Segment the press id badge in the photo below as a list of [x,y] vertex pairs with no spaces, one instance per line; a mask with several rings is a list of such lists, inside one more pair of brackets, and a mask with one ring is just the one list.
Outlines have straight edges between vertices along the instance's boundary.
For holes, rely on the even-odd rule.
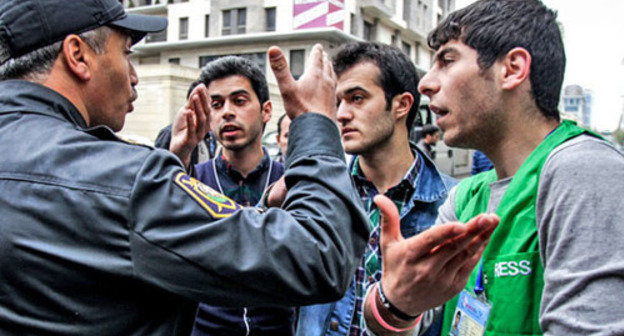
[[481,336],[484,334],[491,308],[491,304],[480,298],[478,298],[467,290],[463,290],[460,294],[455,312],[453,318],[449,336]]

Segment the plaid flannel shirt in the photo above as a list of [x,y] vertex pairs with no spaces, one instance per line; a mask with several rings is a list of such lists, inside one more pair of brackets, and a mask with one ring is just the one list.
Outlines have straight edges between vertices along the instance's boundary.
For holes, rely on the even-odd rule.
[[[375,196],[379,193],[373,183],[364,176],[359,163],[359,158],[356,158],[351,173],[364,207],[369,216],[370,234],[368,242],[363,256],[356,272],[355,281],[356,298],[354,314],[349,332],[349,336],[363,336],[367,335],[364,329],[362,315],[363,300],[368,287],[381,279],[382,271],[382,257],[379,243],[380,231],[379,221],[380,219],[380,212],[373,200]],[[416,185],[419,168],[419,160],[414,160],[414,162],[400,183],[388,190],[385,195],[394,201],[400,213],[405,203],[409,201],[415,189]]]

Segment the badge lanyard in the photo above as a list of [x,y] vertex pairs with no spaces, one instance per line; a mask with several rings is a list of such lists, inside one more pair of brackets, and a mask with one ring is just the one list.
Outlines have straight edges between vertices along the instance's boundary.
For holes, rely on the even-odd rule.
[[[215,180],[221,194],[225,195],[224,191],[221,185],[220,181],[216,168],[216,160],[218,156],[219,158],[221,154],[221,150],[220,148],[217,152],[213,161],[213,171],[215,178]],[[265,183],[265,186],[263,190],[266,190],[269,184],[270,178],[272,171],[273,165],[273,161],[269,159],[269,168]]]
[[481,259],[478,274],[473,291],[474,295],[466,289],[460,292],[452,322],[448,336],[480,336],[484,335],[488,322],[489,316],[491,309],[491,305],[487,300],[484,293],[483,259]]
[[481,258],[480,263],[479,270],[475,284],[474,290],[475,296],[479,297],[484,294],[483,279],[483,258]]

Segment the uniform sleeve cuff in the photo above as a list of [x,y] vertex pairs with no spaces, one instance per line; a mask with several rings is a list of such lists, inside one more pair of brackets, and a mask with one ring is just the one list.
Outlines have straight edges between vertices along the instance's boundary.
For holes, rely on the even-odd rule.
[[288,147],[285,165],[288,169],[291,163],[302,157],[306,157],[316,155],[329,155],[341,159],[344,163],[344,152],[337,126],[332,120],[318,113],[307,113],[295,118],[292,122],[289,129],[289,138]]

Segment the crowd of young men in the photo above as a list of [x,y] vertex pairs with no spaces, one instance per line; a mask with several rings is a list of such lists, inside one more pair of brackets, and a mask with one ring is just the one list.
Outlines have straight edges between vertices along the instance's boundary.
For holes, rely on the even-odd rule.
[[[264,78],[253,64],[232,56],[209,63],[171,126],[170,152],[126,144],[116,137],[136,96],[137,76],[129,60],[130,48],[149,32],[165,29],[164,19],[127,14],[116,0],[87,0],[75,3],[70,13],[55,0],[0,1],[0,149],[1,220],[0,233],[0,330],[2,334],[65,335],[176,335],[293,334],[293,306],[300,306],[297,335],[518,335],[623,334],[621,295],[624,250],[616,248],[624,233],[622,203],[606,193],[608,187],[624,188],[624,156],[603,139],[560,118],[557,108],[566,61],[555,13],[536,0],[481,0],[448,16],[428,37],[429,46],[436,51],[432,69],[419,81],[412,63],[397,48],[363,41],[342,46],[331,59],[318,45],[313,48],[304,74],[295,82],[280,49],[271,47],[268,54],[290,122],[284,169],[261,148],[260,137],[272,111]],[[439,173],[431,159],[408,140],[421,92],[428,97],[447,145],[478,149],[490,158],[495,168],[458,183]],[[192,153],[211,129],[223,150],[212,160],[196,165],[191,177]],[[265,201],[270,209],[255,207],[270,183],[275,182]],[[248,323],[256,317],[267,322],[250,331]],[[353,159],[347,167],[340,141]],[[193,327],[197,303],[202,302]]]
[[411,127],[418,112],[419,94],[417,90],[418,79],[414,65],[403,52],[396,48],[377,43],[360,42],[345,45],[339,49],[333,58],[334,69],[338,78],[337,91],[338,103],[337,118],[345,151],[353,156],[349,168],[354,183],[370,220],[370,234],[366,249],[346,295],[338,302],[301,308],[298,327],[298,335],[360,334],[364,328],[362,322],[362,303],[367,289],[381,279],[380,220],[379,209],[372,200],[379,194],[388,196],[400,211],[400,231],[407,237],[419,234],[433,225],[437,216],[438,207],[443,203],[455,181],[439,172],[427,154],[409,142]]

